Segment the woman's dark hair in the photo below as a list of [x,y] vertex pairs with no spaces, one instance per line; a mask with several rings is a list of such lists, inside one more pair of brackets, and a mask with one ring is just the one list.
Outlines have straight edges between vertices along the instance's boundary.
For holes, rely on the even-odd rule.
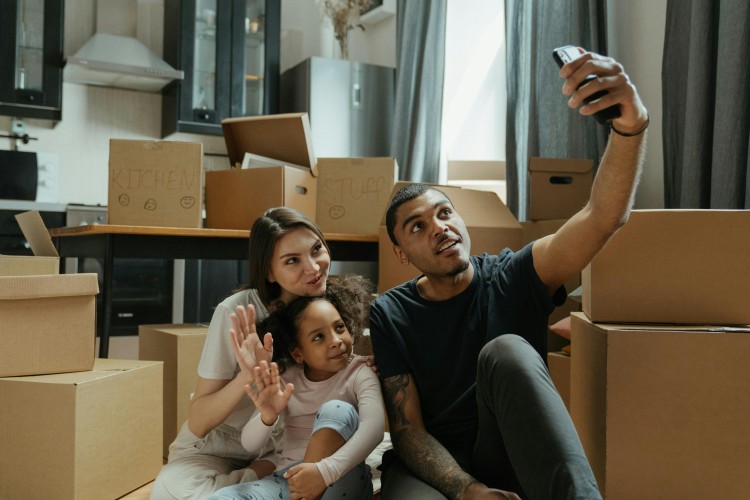
[[273,360],[278,363],[281,372],[287,368],[296,364],[291,353],[298,345],[298,322],[303,312],[315,300],[325,300],[329,302],[336,308],[353,339],[354,343],[358,341],[366,325],[373,286],[368,280],[358,275],[343,275],[329,278],[325,295],[318,297],[299,297],[289,303],[276,309],[262,322],[258,331],[264,335],[267,331],[273,335],[274,343]]
[[315,223],[302,213],[294,209],[286,207],[276,207],[268,210],[254,222],[250,233],[248,262],[249,272],[247,288],[257,289],[260,298],[264,305],[268,306],[280,296],[281,290],[279,284],[267,281],[275,245],[280,238],[291,231],[301,227],[307,228],[317,236],[330,254],[330,250],[321,231]]

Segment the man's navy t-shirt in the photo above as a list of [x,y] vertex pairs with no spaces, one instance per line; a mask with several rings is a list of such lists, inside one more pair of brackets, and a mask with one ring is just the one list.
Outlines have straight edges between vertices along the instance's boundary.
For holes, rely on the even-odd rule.
[[[534,268],[530,243],[517,253],[505,248],[499,255],[471,256],[470,261],[475,270],[471,284],[461,294],[444,301],[429,301],[421,297],[417,289],[416,279],[398,286],[375,299],[371,306],[370,325],[375,357],[381,377],[385,379],[397,375],[409,373],[413,376],[419,394],[424,422],[428,432],[449,450],[463,450],[474,445],[477,429],[477,412],[475,390],[477,361],[480,350],[487,342],[500,335],[510,333],[524,337],[546,361],[548,318],[555,306],[547,288],[541,281]],[[565,296],[565,290],[562,286],[555,294],[555,302],[561,303]]]

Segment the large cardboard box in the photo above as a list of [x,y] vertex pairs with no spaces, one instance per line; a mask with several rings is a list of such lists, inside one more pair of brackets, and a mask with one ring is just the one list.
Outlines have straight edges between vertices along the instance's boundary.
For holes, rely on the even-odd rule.
[[[449,186],[434,186],[445,193],[465,222],[471,238],[471,255],[479,255],[483,253],[496,254],[507,247],[517,251],[522,245],[522,231],[521,226],[510,211],[493,192],[472,190]],[[395,286],[418,276],[419,272],[414,266],[402,264],[396,256],[385,226],[385,214],[383,212],[379,232],[378,291],[382,293]],[[396,182],[391,197],[403,186],[409,182]]]
[[576,213],[585,206],[589,199],[593,178],[593,161],[581,159],[566,159],[531,157],[528,164],[528,212],[526,217],[530,220],[567,219]]
[[0,277],[0,376],[30,375],[91,370],[94,362],[94,352],[96,320],[96,296],[98,289],[97,275],[93,273],[79,274]]
[[[315,221],[316,213],[318,168],[312,145],[309,121],[306,113],[287,114],[250,117],[229,118],[222,121],[222,127],[230,163],[234,167],[228,170],[206,172],[206,228],[216,228],[249,230],[256,219],[270,208],[280,206],[295,208]],[[257,160],[254,164],[245,160],[248,153]]]
[[139,325],[139,359],[164,361],[163,380],[163,456],[167,458],[170,445],[174,440],[182,424],[187,420],[189,404],[198,379],[197,370],[203,347],[208,330],[207,326],[183,324]]
[[750,211],[713,210],[639,210],[632,212],[629,220],[610,240],[583,272],[583,311],[595,322],[691,323],[696,324],[750,324],[750,268],[746,251],[750,246]]
[[750,411],[750,373],[746,365],[750,348],[750,334],[705,327],[693,330],[679,326],[593,324],[580,312],[572,316],[571,415],[604,498],[613,500],[638,498],[655,499],[678,498],[747,498],[750,487],[750,433],[747,428]]
[[108,223],[114,225],[127,225],[202,228],[203,192],[202,159],[202,144],[190,142],[110,139],[109,165]]
[[3,403],[0,421],[0,499],[57,499],[96,500],[117,498],[153,480],[162,466],[161,439],[162,425],[162,363],[130,360],[97,359],[92,371],[65,374],[6,378],[0,379],[0,399]]
[[398,175],[398,166],[394,158],[319,158],[318,163],[318,185],[316,222],[324,233],[364,234],[373,235],[377,233],[381,215],[385,210]]

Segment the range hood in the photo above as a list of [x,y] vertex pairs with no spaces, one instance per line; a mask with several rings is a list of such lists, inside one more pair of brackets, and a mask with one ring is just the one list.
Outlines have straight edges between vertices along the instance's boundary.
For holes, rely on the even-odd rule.
[[96,32],[81,48],[74,56],[67,58],[64,70],[64,80],[68,82],[113,87],[150,92],[160,92],[162,88],[172,81],[184,79],[184,72],[175,69],[160,58],[136,38]]

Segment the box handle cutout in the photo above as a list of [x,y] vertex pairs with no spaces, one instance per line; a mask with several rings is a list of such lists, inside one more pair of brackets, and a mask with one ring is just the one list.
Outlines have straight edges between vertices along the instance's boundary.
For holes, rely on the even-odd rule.
[[295,186],[295,192],[298,194],[303,195],[307,194],[307,188],[306,188],[302,186]]
[[553,184],[570,184],[574,181],[573,180],[571,176],[551,176],[550,179],[550,183]]

